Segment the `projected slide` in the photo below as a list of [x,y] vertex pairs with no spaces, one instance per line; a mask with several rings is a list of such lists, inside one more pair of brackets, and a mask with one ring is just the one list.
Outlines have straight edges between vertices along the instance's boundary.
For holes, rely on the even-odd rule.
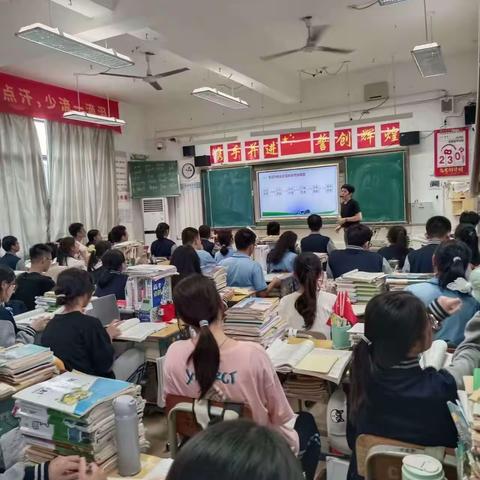
[[257,172],[257,192],[259,200],[260,219],[306,217],[313,213],[325,216],[337,216],[339,212],[338,200],[338,165],[328,165],[326,166],[308,167],[293,169],[282,169]]

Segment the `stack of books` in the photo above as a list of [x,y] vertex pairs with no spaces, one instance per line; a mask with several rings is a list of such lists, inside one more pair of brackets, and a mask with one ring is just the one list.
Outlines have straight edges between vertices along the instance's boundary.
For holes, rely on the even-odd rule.
[[42,309],[47,312],[54,313],[58,309],[56,296],[54,292],[46,292],[43,296],[39,296],[35,298],[35,303],[36,307],[34,308]]
[[235,294],[235,292],[233,288],[229,287],[226,287],[220,291],[219,292],[219,293],[221,297],[224,302],[228,302],[232,300]]
[[251,297],[243,300],[235,305],[226,312],[225,327],[225,333],[230,336],[238,340],[253,341],[259,343],[265,347],[269,346],[276,339],[284,335],[286,328],[286,322],[280,318],[278,311],[279,298],[265,298]]
[[322,403],[326,405],[330,396],[328,385],[326,381],[307,375],[289,375],[282,385],[286,396],[289,398],[295,399],[308,400]]
[[375,296],[386,291],[386,275],[382,273],[363,272],[357,270],[353,270],[336,279],[337,292],[344,291],[348,293],[352,303],[368,303],[369,300]]
[[68,372],[44,382],[27,388],[14,395],[18,415],[20,419],[20,428],[26,447],[26,457],[29,462],[39,463],[51,460],[59,455],[78,455],[86,457],[87,461],[94,461],[108,472],[115,468],[117,461],[117,451],[115,437],[115,423],[113,407],[113,400],[121,395],[130,395],[136,398],[139,427],[139,441],[142,448],[147,448],[142,420],[145,403],[140,394],[140,387],[130,383],[112,379],[95,377],[77,372]]
[[47,348],[32,344],[27,345],[17,344],[14,346],[0,350],[0,381],[13,386],[18,389],[30,386],[48,379],[55,375],[57,371],[55,366],[53,353]]
[[214,282],[218,291],[220,292],[227,287],[227,276],[226,269],[221,266],[215,266],[211,267],[207,267],[202,270],[202,274],[212,279]]
[[435,275],[428,273],[395,273],[387,276],[386,283],[390,291],[401,291],[411,285],[419,283],[425,282],[431,279]]

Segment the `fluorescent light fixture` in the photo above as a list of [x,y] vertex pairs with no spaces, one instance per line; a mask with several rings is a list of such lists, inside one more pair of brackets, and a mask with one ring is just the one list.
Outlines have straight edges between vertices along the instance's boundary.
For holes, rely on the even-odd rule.
[[219,144],[221,143],[234,142],[238,140],[238,136],[232,136],[228,137],[224,137],[212,138],[200,140],[191,140],[191,142],[195,145]]
[[195,89],[190,93],[199,98],[218,104],[227,108],[236,109],[244,109],[249,107],[248,103],[244,100],[240,98],[232,96],[226,93],[214,88],[208,87],[203,87]]
[[443,59],[440,45],[435,42],[426,44],[415,46],[411,52],[417,66],[421,74],[424,78],[442,75],[446,74],[447,70]]
[[393,115],[389,115],[374,117],[366,117],[360,120],[343,121],[334,123],[334,127],[337,128],[352,126],[359,125],[364,125],[368,123],[375,123],[387,121],[392,121],[404,119],[413,118],[413,113],[409,112],[411,113],[406,113]]
[[125,120],[115,118],[86,113],[86,112],[72,110],[64,113],[63,116],[64,119],[72,120],[91,123],[99,125],[112,126],[112,127],[125,126],[126,124]]
[[291,133],[309,132],[316,131],[316,127],[312,126],[304,126],[306,127],[290,128],[285,128],[274,130],[266,130],[254,131],[250,132],[250,136],[253,137],[279,135]]
[[135,65],[130,57],[121,54],[112,49],[102,47],[69,34],[62,32],[57,28],[53,28],[40,23],[36,23],[31,25],[20,28],[20,30],[14,34],[18,37],[43,46],[74,56],[81,58],[87,61],[99,64],[112,69],[125,67]]
[[399,3],[406,0],[378,0],[379,5],[384,6],[393,5],[391,4]]

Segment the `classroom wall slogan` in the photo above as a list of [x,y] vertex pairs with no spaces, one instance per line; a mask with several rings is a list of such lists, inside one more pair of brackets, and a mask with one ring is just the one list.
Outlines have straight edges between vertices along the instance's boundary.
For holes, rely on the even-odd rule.
[[400,135],[400,122],[395,122],[378,125],[372,125],[321,131],[287,133],[267,138],[238,141],[230,143],[210,145],[211,164],[219,164],[239,162],[248,162],[260,160],[271,160],[311,154],[328,154],[379,148],[394,147],[399,145]]
[[461,176],[469,174],[469,156],[468,133],[468,127],[462,127],[460,128],[454,128],[435,130],[434,133],[434,176]]
[[[88,125],[83,122],[77,122],[63,119],[63,113],[73,109],[103,116],[119,117],[119,109],[118,102],[95,96],[56,86],[19,77],[0,72],[0,112],[28,116],[61,122]],[[118,126],[113,129],[120,131]],[[113,127],[98,126],[107,128]]]

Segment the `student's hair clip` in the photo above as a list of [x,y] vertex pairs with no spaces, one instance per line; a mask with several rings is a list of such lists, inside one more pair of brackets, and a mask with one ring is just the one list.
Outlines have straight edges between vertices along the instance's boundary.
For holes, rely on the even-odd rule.
[[359,336],[361,340],[365,342],[368,345],[366,346],[371,346],[372,344],[372,343],[365,335],[361,334]]
[[452,262],[454,263],[458,262],[462,262],[462,261],[461,257],[457,256],[453,258]]
[[59,298],[66,298],[66,294],[57,294],[56,296],[57,300]]
[[206,320],[200,320],[199,322],[199,326],[200,328],[205,327],[209,328],[209,322]]

